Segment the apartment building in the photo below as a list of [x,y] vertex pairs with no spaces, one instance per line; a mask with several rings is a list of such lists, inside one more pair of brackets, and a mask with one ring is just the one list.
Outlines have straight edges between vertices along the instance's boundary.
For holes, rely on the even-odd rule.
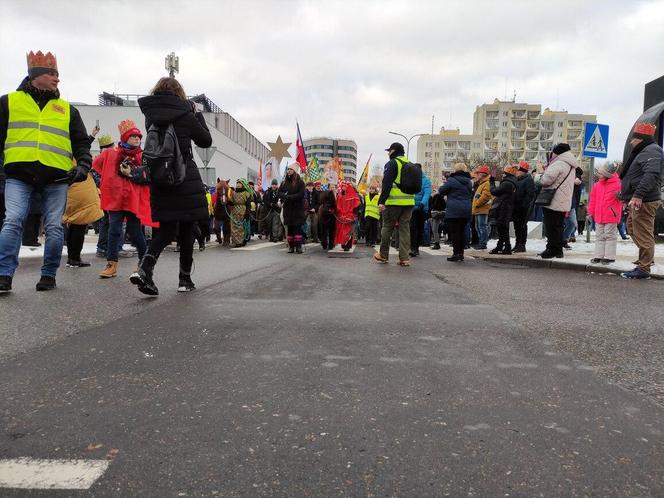
[[481,138],[484,145],[483,156],[485,160],[493,160],[504,157],[509,161],[517,161],[524,160],[530,162],[545,161],[546,151],[555,143],[564,142],[568,143],[580,164],[585,170],[590,160],[582,157],[584,123],[596,123],[596,115],[574,114],[564,111],[554,111],[548,108],[541,110],[541,105],[496,100],[491,104],[484,104],[476,108],[473,121],[473,134]]
[[342,161],[343,165],[344,177],[356,182],[357,170],[357,146],[355,141],[347,139],[340,139],[324,137],[316,137],[314,138],[306,139],[303,144],[308,161],[315,156],[318,158],[318,162],[322,165],[334,157],[339,157]]
[[437,135],[428,134],[419,137],[417,144],[417,160],[422,166],[423,172],[433,181],[439,181],[445,172],[451,171],[454,163],[459,162],[468,162],[473,154],[479,155],[483,153],[481,136],[461,134],[459,129],[447,129],[443,127]]
[[461,134],[458,129],[448,130],[443,127],[438,135],[427,134],[419,137],[417,148],[417,161],[423,165],[423,171],[432,179],[440,179],[443,173],[450,171],[454,163],[460,161],[475,163],[482,161],[490,161],[500,163],[524,160],[533,163],[546,160],[546,152],[554,143],[567,142],[582,168],[587,169],[590,159],[582,157],[584,130],[585,123],[596,123],[596,115],[575,114],[564,111],[556,111],[546,108],[542,111],[541,105],[496,100],[491,104],[485,104],[476,107],[473,118],[473,133],[468,135]]

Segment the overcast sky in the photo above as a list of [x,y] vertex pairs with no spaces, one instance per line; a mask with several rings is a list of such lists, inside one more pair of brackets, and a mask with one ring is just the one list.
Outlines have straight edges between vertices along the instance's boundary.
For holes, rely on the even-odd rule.
[[[204,93],[265,143],[279,135],[294,143],[296,118],[305,138],[320,135],[356,139],[360,164],[373,152],[373,162],[385,162],[384,148],[394,140],[388,129],[408,135],[431,132],[431,116],[435,114],[435,127],[460,127],[462,133],[471,133],[474,106],[517,93],[517,101],[599,116],[597,121],[610,125],[609,158],[620,159],[627,131],[643,109],[643,84],[664,74],[664,1],[598,0],[448,1],[439,0],[357,1],[177,1],[79,1],[3,0],[0,21],[0,89],[3,94],[14,89],[26,73],[25,53],[30,50],[52,50],[58,58],[63,98],[95,104],[99,92],[146,93],[164,72],[164,56],[174,50],[180,58],[180,79],[188,94]],[[411,157],[415,158],[415,138],[411,144]]]

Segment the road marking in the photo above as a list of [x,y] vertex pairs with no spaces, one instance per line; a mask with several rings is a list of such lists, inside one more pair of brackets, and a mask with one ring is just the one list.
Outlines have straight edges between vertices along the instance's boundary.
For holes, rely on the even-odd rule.
[[443,256],[443,255],[447,256],[451,254],[451,252],[442,248],[442,246],[440,250],[434,250],[428,247],[420,247],[420,252],[423,252],[430,255],[437,256]]
[[89,489],[99,477],[103,475],[110,462],[106,460],[61,460],[23,458],[0,460],[0,488],[35,489]]
[[280,245],[275,243],[269,242],[262,242],[264,243],[260,243],[248,245],[243,247],[235,248],[231,248],[231,251],[252,251],[272,246],[278,246]]
[[328,253],[336,253],[347,254],[351,254],[355,251],[356,245],[352,245],[350,249],[348,251],[344,251],[341,246],[339,244],[334,247],[334,249],[329,250]]

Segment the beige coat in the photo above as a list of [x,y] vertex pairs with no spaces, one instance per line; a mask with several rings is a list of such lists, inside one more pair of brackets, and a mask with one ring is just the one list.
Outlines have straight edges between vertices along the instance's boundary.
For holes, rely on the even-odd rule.
[[68,224],[85,225],[96,221],[103,217],[103,212],[100,207],[100,198],[97,188],[90,173],[85,181],[72,184],[68,189],[66,209],[63,218],[63,222]]
[[571,209],[574,187],[574,183],[576,176],[575,171],[577,167],[577,162],[575,157],[569,150],[556,158],[547,168],[543,174],[539,174],[535,176],[535,182],[545,188],[555,188],[561,185],[556,192],[550,205],[546,207],[552,210],[562,212],[567,212]]

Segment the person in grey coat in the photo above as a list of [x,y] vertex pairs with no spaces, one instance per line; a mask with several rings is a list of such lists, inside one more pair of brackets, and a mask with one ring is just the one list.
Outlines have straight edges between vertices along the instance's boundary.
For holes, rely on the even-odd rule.
[[620,174],[621,184],[621,199],[628,205],[628,216],[627,223],[629,232],[635,244],[639,250],[639,257],[633,270],[621,274],[624,278],[633,279],[650,279],[650,268],[654,261],[655,248],[654,229],[655,216],[657,208],[661,205],[661,182],[664,165],[664,155],[661,147],[655,143],[654,137],[656,130],[656,126],[648,123],[636,123],[630,143],[633,149]]

